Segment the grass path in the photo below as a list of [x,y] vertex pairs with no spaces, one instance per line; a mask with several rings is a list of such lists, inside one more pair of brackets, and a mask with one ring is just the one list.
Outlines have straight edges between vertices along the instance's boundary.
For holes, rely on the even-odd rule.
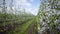
[[34,17],[33,19],[29,21],[22,25],[22,28],[20,33],[18,34],[25,34],[25,32],[30,25],[30,24],[34,22]]

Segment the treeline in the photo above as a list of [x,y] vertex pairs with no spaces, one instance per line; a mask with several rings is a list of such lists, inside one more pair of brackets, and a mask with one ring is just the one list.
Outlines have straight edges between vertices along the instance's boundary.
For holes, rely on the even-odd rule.
[[60,0],[41,0],[41,3],[39,11],[37,17],[38,15],[38,23],[41,25],[39,26],[40,28],[38,32],[41,34],[60,34],[60,2],[59,4]]
[[[26,12],[24,8],[23,11],[19,11],[16,8],[14,8],[15,10],[13,10],[12,5],[13,5],[13,0],[11,0],[11,2],[9,7],[10,7],[9,11],[8,11],[8,8],[7,5],[6,5],[7,3],[6,3],[6,0],[0,0],[0,34],[14,34],[18,32],[14,32],[16,30],[20,32],[19,30],[22,30],[18,28],[22,28],[23,29],[22,26],[24,27],[23,25],[25,25],[26,22],[28,22],[29,20],[32,20],[35,16],[33,14],[29,13]],[[16,27],[17,27],[17,28]],[[18,30],[17,30],[18,29]],[[19,34],[19,33],[18,34]]]

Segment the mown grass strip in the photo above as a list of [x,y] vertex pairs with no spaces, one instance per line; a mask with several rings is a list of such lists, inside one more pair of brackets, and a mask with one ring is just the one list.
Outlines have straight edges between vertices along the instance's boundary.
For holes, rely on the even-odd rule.
[[29,21],[23,25],[20,33],[18,34],[25,34],[25,32],[30,25],[32,22],[33,24],[34,19],[33,19]]

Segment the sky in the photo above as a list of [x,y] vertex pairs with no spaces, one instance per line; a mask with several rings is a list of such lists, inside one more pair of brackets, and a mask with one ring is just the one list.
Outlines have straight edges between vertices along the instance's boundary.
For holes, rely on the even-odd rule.
[[[13,0],[13,10],[16,6],[17,9],[20,8],[20,10],[25,9],[25,11],[31,13],[35,15],[37,15],[40,4],[41,1],[39,0]],[[9,8],[11,1],[12,0],[6,0],[7,1],[7,5]]]
[[19,5],[19,8],[27,10],[25,11],[33,14],[36,15],[37,15],[40,4],[40,0],[14,0],[16,2],[14,4],[17,8]]

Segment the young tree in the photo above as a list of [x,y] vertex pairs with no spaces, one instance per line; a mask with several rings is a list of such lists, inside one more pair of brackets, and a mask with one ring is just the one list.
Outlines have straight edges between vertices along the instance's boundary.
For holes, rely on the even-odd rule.
[[3,4],[2,13],[5,15],[1,17],[3,17],[3,25],[5,26],[6,14],[6,5],[5,0],[3,0]]

